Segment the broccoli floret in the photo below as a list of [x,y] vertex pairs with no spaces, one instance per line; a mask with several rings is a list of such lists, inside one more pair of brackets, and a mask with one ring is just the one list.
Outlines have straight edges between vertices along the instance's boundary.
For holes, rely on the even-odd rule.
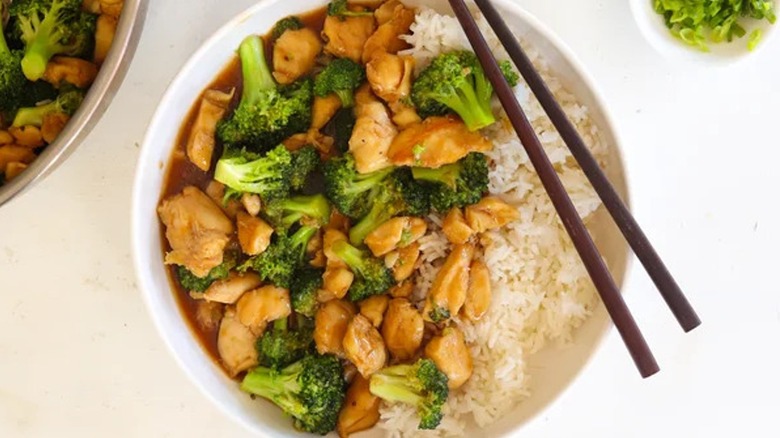
[[330,205],[326,197],[321,194],[307,196],[296,196],[272,201],[267,204],[264,211],[266,217],[277,229],[286,230],[296,223],[300,222],[312,225],[322,226],[328,223],[331,212]]
[[308,243],[317,231],[317,226],[301,226],[293,235],[277,232],[274,239],[266,250],[260,254],[249,259],[239,267],[240,272],[250,268],[257,272],[261,279],[282,288],[289,289],[294,274],[304,263]]
[[33,107],[18,109],[12,125],[18,127],[32,125],[32,126],[41,127],[46,116],[53,113],[62,113],[69,116],[73,114],[83,102],[84,96],[84,91],[75,88],[71,88],[63,91],[53,102]]
[[291,186],[292,190],[301,190],[305,187],[311,173],[317,169],[321,163],[320,155],[316,149],[312,146],[308,146],[308,145],[292,153],[292,163]]
[[[493,88],[475,54],[469,51],[455,51],[437,56],[420,74],[412,86],[412,101],[422,117],[444,115],[452,111],[458,114],[471,132],[483,128],[496,122],[491,106]],[[509,63],[503,63],[502,71],[510,75],[507,79],[516,85],[518,77]]]
[[370,211],[373,194],[380,186],[383,180],[393,172],[394,168],[388,168],[369,173],[361,174],[356,171],[354,157],[348,153],[340,157],[335,157],[325,162],[324,166],[325,188],[326,196],[341,213],[353,219],[361,218]]
[[383,260],[374,257],[367,251],[361,250],[342,240],[335,243],[332,248],[333,252],[348,265],[355,277],[348,291],[348,296],[351,301],[356,302],[374,295],[377,295],[385,292],[395,284],[394,278],[391,270],[386,267]]
[[349,237],[352,245],[360,245],[369,233],[393,217],[401,215],[424,216],[430,212],[430,204],[428,192],[424,187],[414,181],[408,168],[398,168],[381,183],[371,199],[372,206],[367,215],[360,219],[349,231]]
[[296,272],[292,280],[290,288],[290,294],[293,310],[299,314],[311,317],[315,315],[318,305],[317,296],[318,290],[322,287],[324,270],[308,266],[300,269]]
[[256,348],[258,352],[259,365],[279,369],[303,358],[310,350],[313,343],[313,324],[308,323],[304,318],[299,318],[299,325],[295,330],[289,329],[287,317],[275,321],[271,329],[267,330],[256,342]]
[[217,129],[217,136],[223,142],[234,147],[245,147],[252,150],[263,150],[276,146],[283,140],[293,134],[306,131],[310,125],[312,96],[312,84],[310,80],[304,80],[285,87],[277,87],[266,62],[262,38],[255,36],[249,36],[240,44],[239,53],[242,65],[243,85],[242,97],[238,106],[230,117],[220,122]]
[[361,65],[349,59],[341,58],[332,61],[326,67],[316,78],[314,82],[314,95],[324,97],[334,92],[340,99],[344,108],[351,108],[354,104],[354,90],[359,87],[365,78],[365,70]]
[[420,418],[419,429],[435,429],[439,424],[443,416],[442,407],[449,396],[448,379],[445,374],[441,372],[430,359],[420,359],[413,365],[398,365],[385,368],[373,374],[370,379],[370,393],[389,402],[399,402],[408,404],[416,407]]
[[255,368],[246,375],[241,384],[241,389],[246,392],[263,397],[273,402],[294,419],[294,424],[297,429],[312,433],[324,435],[334,430],[342,404],[345,398],[346,384],[339,359],[331,355],[319,355],[311,354],[281,370],[263,367]]
[[267,202],[286,197],[290,192],[292,169],[292,155],[285,147],[280,145],[263,156],[255,153],[244,151],[235,152],[228,149],[223,157],[216,163],[214,179],[224,184],[234,192],[259,194],[263,200]]
[[445,307],[438,307],[438,306],[429,311],[429,316],[433,322],[437,323],[445,321],[450,319],[451,315],[450,311]]
[[10,7],[10,14],[13,18],[18,33],[25,46],[25,53],[21,63],[24,74],[30,81],[37,81],[42,77],[49,61],[54,55],[61,54],[71,56],[90,57],[94,48],[97,16],[82,10],[82,0],[15,0]]
[[198,277],[182,265],[178,265],[176,271],[179,282],[183,288],[189,291],[202,292],[206,290],[215,281],[227,278],[231,270],[237,266],[237,258],[234,254],[226,253],[222,263],[214,268],[204,277]]
[[[27,81],[21,67],[21,61],[24,53],[20,51],[12,51],[8,45],[4,35],[4,29],[2,17],[0,17],[0,112],[15,110],[19,105],[19,100]],[[0,14],[2,11],[2,6],[0,6]]]
[[511,62],[507,60],[499,62],[499,66],[505,79],[511,87],[515,87],[519,82],[520,76],[515,70]]
[[468,155],[457,162],[434,169],[424,168],[412,168],[412,174],[415,180],[421,181],[426,185],[432,206],[439,212],[444,213],[455,207],[461,208],[479,202],[488,188],[489,178],[489,169],[487,159],[483,154],[474,152]]
[[280,20],[275,24],[271,34],[272,39],[275,40],[279,38],[282,34],[288,30],[296,30],[300,29],[304,27],[304,25],[300,19],[296,16],[289,16]]
[[372,16],[374,12],[368,11],[350,11],[348,8],[348,0],[333,0],[328,6],[327,12],[329,16],[334,16],[343,18],[345,17]]

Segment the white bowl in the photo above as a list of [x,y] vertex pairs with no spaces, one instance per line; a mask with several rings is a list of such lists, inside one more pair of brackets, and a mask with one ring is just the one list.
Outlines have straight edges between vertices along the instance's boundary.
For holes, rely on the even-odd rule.
[[[667,27],[662,16],[654,11],[653,0],[630,0],[630,5],[635,19],[640,30],[651,46],[662,55],[673,61],[692,62],[712,66],[727,66],[752,56],[756,56],[775,33],[774,28],[780,25],[780,22],[773,25],[766,20],[746,20],[742,24],[747,31],[744,37],[721,43],[709,43],[709,52],[704,52],[681,41],[674,36]],[[762,37],[756,48],[750,52],[747,47],[749,34],[756,29],[761,29]]]
[[[294,433],[291,422],[274,406],[262,400],[251,400],[210,358],[191,331],[171,289],[163,262],[161,235],[156,210],[160,197],[168,163],[180,125],[200,93],[226,65],[245,36],[266,31],[280,18],[292,14],[305,12],[325,4],[326,0],[265,0],[236,17],[215,34],[196,52],[174,80],[165,94],[149,127],[141,152],[134,184],[132,215],[132,232],[134,259],[139,285],[152,318],[166,344],[183,370],[208,398],[229,416],[253,432],[266,436],[277,437],[288,436]],[[503,421],[473,434],[494,437],[506,435],[540,412],[563,392],[595,352],[610,323],[602,305],[577,332],[574,345],[564,349],[550,347],[534,356],[529,366],[533,377],[531,398],[517,406]],[[518,35],[537,48],[560,78],[563,84],[591,109],[591,114],[605,141],[612,146],[613,153],[608,160],[608,173],[622,195],[627,199],[627,190],[612,124],[592,81],[568,49],[534,18],[510,0],[496,0],[496,4]],[[618,283],[622,284],[628,265],[627,248],[619,233],[605,213],[601,210],[595,220],[594,236]],[[444,0],[424,2],[445,12],[449,10]],[[379,436],[379,432],[366,432],[367,436]]]

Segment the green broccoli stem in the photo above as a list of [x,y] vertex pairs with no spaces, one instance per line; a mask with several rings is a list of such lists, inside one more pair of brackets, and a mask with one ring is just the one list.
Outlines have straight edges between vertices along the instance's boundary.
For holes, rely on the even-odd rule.
[[23,108],[19,109],[12,123],[13,127],[32,126],[41,127],[45,116],[52,113],[57,112],[58,108],[57,102],[54,101],[47,104],[35,107]]
[[400,402],[415,406],[422,404],[422,397],[410,386],[408,377],[404,376],[400,376],[377,374],[370,379],[369,389],[372,394],[387,401],[394,402]]
[[[3,21],[0,17],[0,58],[4,55],[10,55],[11,53],[10,47],[8,45],[4,34],[5,30],[3,25]],[[2,7],[0,7],[0,12],[2,12]]]
[[265,59],[264,43],[261,37],[253,35],[244,39],[239,48],[239,56],[241,60],[243,80],[243,87],[241,105],[255,105],[261,98],[263,91],[275,89],[276,85]]
[[43,20],[38,27],[34,39],[26,43],[25,54],[21,62],[21,66],[24,74],[29,80],[34,82],[42,78],[49,60],[61,49],[58,39],[61,37],[56,28],[61,9],[65,6],[65,2],[59,2],[55,1]]
[[274,321],[274,331],[281,332],[286,332],[288,328],[288,320],[286,317],[282,318],[281,318]]
[[470,131],[475,131],[495,123],[495,119],[490,104],[490,99],[480,99],[471,84],[465,83],[458,88],[457,98],[441,98],[440,102],[449,107],[459,115]]
[[340,240],[333,244],[332,251],[349,266],[351,270],[361,272],[364,268],[364,263],[365,253],[359,249],[342,240]]
[[340,99],[342,104],[342,108],[352,108],[354,105],[354,92],[351,90],[336,90],[335,92]]
[[299,362],[279,371],[264,367],[258,367],[247,373],[242,381],[240,386],[243,391],[266,398],[277,404],[284,410],[293,415],[300,415],[305,413],[305,409],[295,396],[301,389],[297,379],[302,369]]
[[308,244],[311,239],[319,228],[312,226],[302,226],[299,230],[294,233],[291,239],[291,244],[293,251],[296,251],[298,256],[297,261],[303,261]]
[[315,220],[319,223],[324,224],[328,222],[330,214],[330,206],[326,198],[322,195],[315,195],[311,196],[298,196],[286,199],[281,201],[281,208],[290,213],[283,217],[282,224],[286,229],[305,217]]
[[364,217],[349,230],[349,236],[350,242],[354,245],[360,245],[370,233],[385,222],[392,218],[393,214],[386,206],[379,202],[375,202],[368,214]]
[[394,171],[393,166],[385,169],[380,170],[366,174],[358,174],[358,178],[355,182],[351,184],[349,188],[345,190],[345,194],[357,194],[365,192],[372,189],[386,177]]
[[446,185],[453,189],[453,190],[457,188],[457,179],[461,170],[461,166],[458,162],[453,164],[445,165],[435,169],[418,167],[413,167],[411,171],[414,179],[419,180],[437,183],[441,183]]

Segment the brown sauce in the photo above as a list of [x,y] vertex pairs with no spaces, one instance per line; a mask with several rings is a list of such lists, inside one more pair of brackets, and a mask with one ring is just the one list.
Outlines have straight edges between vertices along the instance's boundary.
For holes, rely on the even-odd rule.
[[[189,133],[195,121],[203,92],[197,101],[189,111],[179,131],[169,162],[161,200],[180,193],[185,186],[193,185],[204,191],[213,178],[213,162],[209,173],[203,172],[186,158],[186,149]],[[197,301],[190,297],[189,292],[180,285],[176,273],[176,267],[171,265],[168,269],[169,281],[181,311],[185,316],[191,330],[212,359],[219,364],[220,360],[217,348],[217,338],[218,328],[207,330],[203,329],[197,319]],[[229,92],[232,88],[236,90],[231,109],[240,101],[242,77],[240,61],[236,55],[206,88]],[[322,30],[327,9],[323,7],[297,16],[305,25],[319,34]],[[160,224],[161,239],[163,243],[162,251],[167,252],[171,250],[166,238],[164,227]],[[272,53],[270,38],[266,36],[266,55],[270,66]],[[214,154],[215,162],[221,152],[219,144]]]

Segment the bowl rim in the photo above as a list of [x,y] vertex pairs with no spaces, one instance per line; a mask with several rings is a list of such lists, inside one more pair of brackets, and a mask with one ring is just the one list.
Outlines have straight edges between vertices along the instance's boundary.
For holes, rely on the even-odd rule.
[[[141,242],[139,238],[143,220],[139,213],[144,198],[151,195],[141,190],[145,163],[152,166],[152,151],[156,147],[151,143],[163,121],[163,104],[171,99],[175,92],[188,78],[183,74],[192,69],[204,52],[231,33],[236,26],[251,16],[271,9],[284,0],[267,0],[255,4],[238,13],[202,42],[179,69],[160,99],[143,138],[133,181],[130,233],[133,263],[137,282],[147,311],[158,333],[170,355],[198,390],[228,418],[254,434],[264,427],[248,421],[215,396],[208,388],[193,366],[185,362],[175,347],[176,335],[165,327],[163,311],[155,308],[154,296],[158,287],[150,277],[140,274],[146,269],[144,253],[146,242]],[[514,18],[522,21],[546,40],[555,48],[589,90],[604,122],[603,129],[608,130],[614,142],[614,161],[626,171],[627,167],[620,147],[623,143],[617,125],[595,80],[569,46],[535,16],[513,0],[496,0],[497,6],[512,13]],[[607,320],[599,330],[590,352],[575,373],[571,377],[573,383],[584,371],[604,347],[607,337],[614,327],[608,316]],[[511,430],[516,431],[528,424],[562,400],[559,396],[549,401]],[[627,251],[621,289],[627,284],[634,267],[633,257]],[[632,209],[630,177],[624,176],[625,202],[628,208]],[[154,193],[155,199],[159,198],[160,193]],[[604,307],[599,298],[598,306]]]
[[23,173],[0,187],[0,207],[27,192],[58,168],[77,148],[87,137],[103,116],[122,85],[133,59],[142,34],[148,8],[148,0],[126,0],[117,27],[114,39],[110,50],[83,102],[55,142],[48,146],[28,167]]

